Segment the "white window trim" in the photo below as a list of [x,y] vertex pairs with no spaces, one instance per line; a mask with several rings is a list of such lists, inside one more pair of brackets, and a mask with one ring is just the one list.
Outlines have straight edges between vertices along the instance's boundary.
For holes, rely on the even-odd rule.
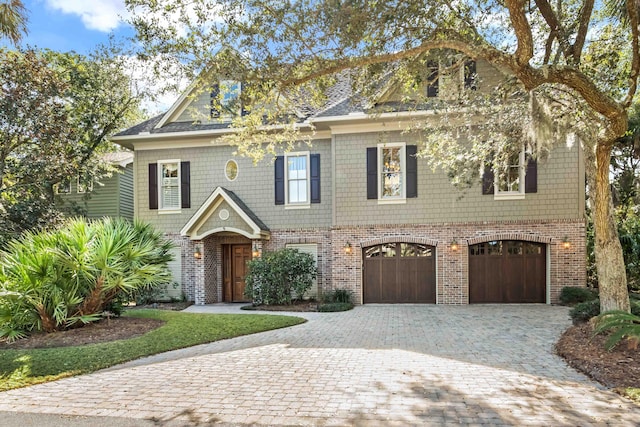
[[69,194],[71,194],[72,193],[71,188],[71,182],[69,181],[68,185],[69,191],[61,192],[60,190],[60,186],[62,183],[63,182],[59,182],[55,184],[54,183],[53,190],[54,188],[54,193],[58,195]]
[[[218,94],[219,99],[217,101],[220,107],[219,116],[217,119],[223,122],[230,122],[235,115],[241,115],[242,111],[241,99],[243,87],[241,81],[226,79],[228,80],[220,80],[218,84],[219,89]],[[236,84],[238,85],[238,101],[240,105],[237,111],[233,112],[223,110],[224,106],[224,97],[223,88],[230,88]]]
[[[224,170],[224,174],[227,181],[231,182],[235,181],[238,177],[239,173],[239,166],[236,160],[234,159],[229,159],[225,164]],[[235,163],[236,167],[236,175],[232,180],[228,175],[227,171],[228,165],[231,163]]]
[[78,194],[84,194],[88,192],[92,192],[93,190],[93,180],[91,180],[83,191],[81,191],[82,186],[80,182],[80,175],[78,175],[77,177],[76,186],[77,184],[76,189]]
[[499,179],[499,174],[494,174],[494,200],[518,200],[525,199],[525,176],[526,172],[525,167],[525,151],[521,150],[519,154],[519,191],[500,191],[498,179]]
[[[394,142],[392,143],[382,143],[377,145],[377,180],[378,200],[378,204],[406,204],[406,142]],[[383,148],[392,148],[394,147],[401,147],[400,155],[401,165],[401,181],[402,183],[401,196],[395,197],[389,197],[383,198],[382,177]]]
[[[310,208],[310,201],[311,197],[310,190],[310,151],[302,151],[300,152],[296,152],[286,153],[284,157],[285,199],[285,209],[305,209]],[[306,162],[307,168],[306,173],[307,193],[307,201],[305,202],[289,203],[289,190],[288,186],[289,182],[288,171],[288,157],[299,157],[301,156],[306,156]]]
[[[157,160],[158,168],[157,166],[158,172],[158,196],[158,214],[172,214],[181,212],[181,206],[180,201],[182,200],[181,193],[181,159],[169,159],[167,160]],[[166,208],[162,206],[162,164],[169,164],[172,163],[178,163],[177,173],[178,171],[178,206]]]

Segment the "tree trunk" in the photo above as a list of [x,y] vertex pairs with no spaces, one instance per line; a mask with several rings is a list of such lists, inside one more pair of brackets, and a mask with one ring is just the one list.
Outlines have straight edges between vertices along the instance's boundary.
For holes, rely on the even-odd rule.
[[630,311],[630,304],[627,286],[626,273],[621,244],[619,240],[613,208],[609,176],[611,153],[611,144],[598,141],[595,152],[595,177],[592,190],[594,204],[593,217],[595,232],[595,251],[596,265],[598,277],[601,312],[612,310],[619,310]]

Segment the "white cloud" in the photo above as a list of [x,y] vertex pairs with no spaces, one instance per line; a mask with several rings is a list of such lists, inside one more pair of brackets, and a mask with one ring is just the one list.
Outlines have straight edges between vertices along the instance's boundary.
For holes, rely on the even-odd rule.
[[127,17],[128,13],[123,0],[45,0],[47,5],[55,10],[68,14],[74,14],[79,16],[87,29],[108,32],[115,29],[123,22],[123,18]]

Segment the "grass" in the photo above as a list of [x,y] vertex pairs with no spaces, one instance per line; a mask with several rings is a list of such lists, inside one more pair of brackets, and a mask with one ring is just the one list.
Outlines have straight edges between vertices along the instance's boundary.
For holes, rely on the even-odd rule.
[[640,404],[640,388],[628,387],[630,388],[621,388],[616,390],[620,394],[639,404]]
[[0,350],[0,391],[4,391],[91,372],[135,359],[167,351],[249,334],[296,325],[305,322],[304,319],[288,316],[264,315],[202,314],[176,312],[161,310],[136,310],[125,313],[127,316],[159,319],[166,322],[163,326],[142,336],[125,340],[83,346],[22,350]]

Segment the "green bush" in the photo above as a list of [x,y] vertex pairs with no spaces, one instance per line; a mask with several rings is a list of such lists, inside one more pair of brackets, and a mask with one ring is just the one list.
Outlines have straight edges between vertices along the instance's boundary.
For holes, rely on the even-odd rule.
[[567,286],[562,288],[559,298],[562,303],[568,305],[573,305],[579,303],[590,301],[597,298],[597,294],[588,288],[571,286]]
[[346,311],[350,310],[354,307],[352,303],[348,302],[333,302],[329,303],[325,303],[318,305],[318,312],[333,312]]
[[352,291],[345,289],[335,289],[324,294],[322,300],[326,303],[352,303]]
[[[575,323],[588,321],[592,318],[600,315],[600,302],[598,298],[593,300],[584,302],[578,304],[570,310],[569,315]],[[638,315],[640,316],[640,301],[633,299],[631,301],[631,314]]]
[[600,314],[600,302],[598,298],[594,300],[587,301],[578,304],[570,310],[569,314],[572,319],[574,323],[581,322],[585,322],[596,316]]
[[305,294],[311,287],[317,273],[314,258],[309,254],[300,252],[295,249],[283,249],[264,253],[262,257],[251,260],[248,264],[248,270],[245,280],[245,296],[251,299],[254,305],[290,305],[294,299],[303,299]]
[[149,225],[138,222],[132,223],[122,219],[105,219],[97,221],[75,219],[67,221],[61,229],[36,233],[26,233],[22,239],[10,242],[6,251],[0,254],[0,335],[11,340],[22,337],[35,330],[49,332],[75,327],[97,320],[108,306],[117,311],[117,300],[133,297],[139,290],[156,286],[170,281],[171,275],[166,264],[171,258],[169,251],[173,246]]

